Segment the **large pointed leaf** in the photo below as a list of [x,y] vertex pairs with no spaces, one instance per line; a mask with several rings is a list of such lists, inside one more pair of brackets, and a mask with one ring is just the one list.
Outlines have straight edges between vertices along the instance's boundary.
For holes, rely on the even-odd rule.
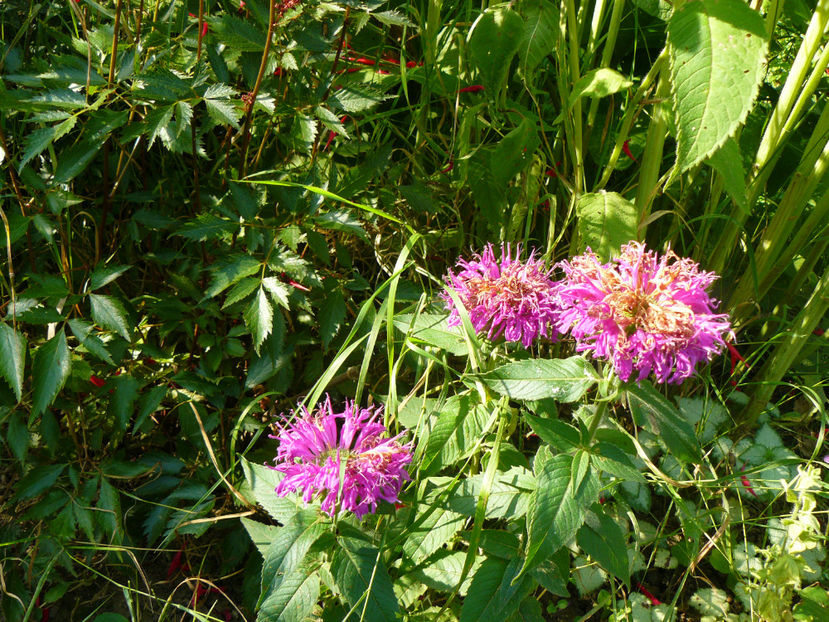
[[543,59],[554,50],[559,31],[558,24],[559,14],[557,6],[548,0],[530,0],[521,4],[525,23],[518,51],[519,59],[518,68],[525,81]]
[[320,588],[319,575],[312,570],[309,564],[302,564],[296,569],[287,574],[269,594],[263,603],[257,617],[257,622],[304,622],[311,618],[312,611],[319,597]]
[[8,383],[13,390],[18,401],[22,398],[22,392],[26,347],[26,341],[23,335],[4,323],[0,323],[0,374]]
[[338,542],[339,546],[332,554],[331,573],[338,588],[346,601],[355,611],[346,619],[353,622],[360,620],[376,622],[393,622],[397,620],[398,605],[390,579],[378,550],[365,542],[347,537],[339,537]]
[[599,484],[593,468],[589,469],[576,490],[572,487],[573,457],[565,454],[559,454],[546,462],[537,474],[537,487],[531,498],[527,518],[527,527],[528,535],[526,556],[522,573],[538,565],[573,538],[583,523],[587,508],[597,500]]
[[754,101],[765,72],[764,61],[767,38],[763,17],[742,0],[695,0],[683,4],[674,12],[668,24],[667,34],[673,102],[677,126],[677,171],[682,172],[705,159],[717,150],[745,119]]
[[264,289],[260,286],[253,298],[250,305],[243,314],[245,322],[253,337],[254,350],[258,353],[262,343],[271,332],[273,325],[273,310]]
[[598,525],[585,524],[578,530],[577,541],[580,547],[606,570],[623,581],[628,586],[630,582],[630,569],[625,538],[622,530],[614,519],[600,511],[597,511]]
[[447,543],[463,528],[466,518],[461,514],[446,509],[436,504],[432,505],[423,503],[419,505],[417,514],[414,522],[408,530],[408,536],[403,545],[403,551],[417,565]]
[[519,557],[509,561],[489,557],[481,565],[474,574],[468,593],[464,600],[460,615],[460,622],[488,622],[508,619],[518,608],[521,601],[532,588],[535,582],[525,577],[523,580],[513,581],[518,575],[521,565]]
[[627,389],[628,400],[635,422],[639,425],[650,425],[650,431],[659,436],[673,456],[685,462],[701,462],[701,449],[693,428],[672,403],[662,395],[647,381],[637,384],[632,384]]
[[95,294],[89,294],[92,316],[93,320],[100,326],[107,329],[114,330],[126,340],[130,341],[130,330],[125,309],[118,300],[110,296]]
[[510,64],[518,50],[523,36],[524,22],[519,14],[507,8],[501,7],[495,9],[489,9],[476,21],[470,34],[469,43],[469,50],[472,63],[480,72],[483,85],[491,97],[495,97],[505,83]]
[[605,261],[618,254],[621,246],[637,238],[637,211],[632,203],[617,193],[601,190],[596,193],[589,193],[580,196],[576,205],[577,223],[580,239],[580,249],[590,247],[601,259]]
[[33,363],[33,397],[32,412],[33,416],[40,414],[50,405],[68,378],[70,371],[70,355],[65,334],[61,331],[38,349],[34,356]]
[[484,383],[499,394],[508,396],[512,399],[536,400],[551,398],[561,402],[572,402],[580,399],[589,388],[597,381],[596,373],[587,361],[582,356],[575,356],[567,359],[529,359],[506,364],[483,375],[482,379]]

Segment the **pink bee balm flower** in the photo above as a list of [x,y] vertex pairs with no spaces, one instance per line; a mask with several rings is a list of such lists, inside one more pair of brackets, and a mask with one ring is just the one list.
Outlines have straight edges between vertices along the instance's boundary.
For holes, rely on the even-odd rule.
[[304,503],[310,503],[315,496],[322,496],[322,511],[333,517],[337,511],[351,511],[359,518],[376,511],[378,500],[396,503],[403,483],[411,479],[404,468],[411,460],[411,446],[398,443],[399,436],[392,438],[381,438],[388,431],[378,419],[383,407],[362,409],[347,400],[343,412],[334,414],[329,396],[312,413],[302,406],[292,421],[284,426],[279,426],[279,445],[274,469],[286,475],[275,490],[280,497],[301,490]]
[[693,374],[696,364],[710,359],[725,347],[724,335],[732,334],[728,315],[713,313],[719,303],[705,292],[717,277],[714,273],[700,271],[697,263],[690,259],[682,259],[670,250],[660,258],[641,243],[632,242],[622,247],[618,260],[603,265],[592,251],[557,264],[565,271],[565,279],[556,284],[556,296],[561,309],[557,325],[558,331],[570,333],[576,342],[578,351],[591,353],[594,358],[610,360],[621,380],[627,381],[635,369],[640,381],[652,373],[660,383],[679,383]]
[[[520,341],[525,348],[529,348],[535,338],[542,337],[554,337],[552,330],[558,311],[553,295],[553,283],[541,260],[534,259],[534,253],[525,261],[519,261],[520,247],[516,249],[514,259],[509,245],[502,246],[500,261],[496,258],[492,245],[488,244],[481,254],[475,254],[471,260],[459,259],[457,263],[458,274],[450,270],[444,279],[448,288],[456,293],[468,313],[473,327],[479,335],[485,331],[488,338],[493,339],[503,336],[508,341]],[[449,294],[445,291],[441,295],[449,312],[448,326],[457,326],[461,324],[460,316]]]

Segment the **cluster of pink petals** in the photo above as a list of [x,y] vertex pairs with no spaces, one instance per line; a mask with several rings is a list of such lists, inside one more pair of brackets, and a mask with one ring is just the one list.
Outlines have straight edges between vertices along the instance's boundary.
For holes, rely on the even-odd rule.
[[343,412],[335,413],[329,396],[311,413],[304,406],[294,413],[294,419],[280,428],[277,437],[279,444],[274,469],[285,475],[275,490],[278,496],[283,496],[299,490],[305,503],[310,503],[317,495],[322,497],[321,510],[331,516],[340,511],[351,511],[359,518],[376,511],[378,501],[397,502],[402,484],[410,479],[404,467],[411,461],[411,446],[398,443],[399,437],[385,438],[386,428],[379,420],[383,407],[362,409],[347,400]]
[[[485,333],[489,339],[495,339],[503,335],[507,341],[515,342],[520,341],[525,348],[529,348],[535,339],[541,337],[554,338],[552,330],[557,314],[557,309],[553,294],[553,283],[542,261],[534,258],[534,254],[524,261],[519,260],[520,247],[515,250],[514,256],[509,245],[502,246],[500,258],[496,258],[492,245],[488,244],[481,254],[475,254],[471,260],[459,259],[457,263],[457,273],[451,270],[445,278],[447,288],[455,292],[469,315],[472,326],[480,334]],[[457,326],[462,323],[453,299],[446,291],[441,294],[449,311],[448,326]]]
[[679,383],[693,374],[696,364],[709,360],[725,347],[724,336],[732,333],[728,315],[714,313],[718,303],[705,292],[717,277],[714,273],[701,271],[694,260],[680,258],[670,250],[660,257],[640,243],[632,242],[622,247],[619,258],[603,265],[592,251],[558,264],[566,277],[555,285],[555,296],[559,309],[556,329],[563,333],[568,332],[575,339],[577,350],[611,362],[620,378],[626,382],[636,370],[640,381],[652,373],[660,383]]

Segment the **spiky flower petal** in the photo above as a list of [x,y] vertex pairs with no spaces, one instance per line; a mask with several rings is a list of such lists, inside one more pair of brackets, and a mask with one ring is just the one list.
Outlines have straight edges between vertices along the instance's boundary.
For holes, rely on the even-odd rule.
[[555,294],[561,309],[557,327],[560,332],[569,332],[575,340],[578,351],[590,353],[595,358],[611,361],[619,377],[626,382],[635,370],[640,381],[652,373],[660,383],[679,383],[693,374],[696,364],[709,360],[725,347],[724,336],[732,333],[728,315],[714,313],[718,303],[705,291],[717,277],[714,273],[701,271],[694,260],[681,258],[670,250],[660,258],[641,243],[632,242],[622,247],[619,259],[603,264],[592,251],[559,263],[566,277],[555,285]]
[[[492,245],[488,244],[480,254],[475,254],[471,260],[460,258],[457,263],[457,274],[450,269],[445,279],[447,288],[454,291],[469,314],[472,325],[478,334],[484,334],[492,340],[503,335],[508,342],[520,341],[525,348],[529,348],[535,339],[541,337],[554,338],[552,328],[557,312],[552,295],[553,283],[541,260],[535,259],[533,252],[524,262],[519,259],[520,247],[516,248],[514,256],[509,245],[502,246],[500,259],[496,259]],[[452,297],[444,291],[441,295],[449,312],[448,326],[457,326],[462,323]]]
[[322,511],[332,516],[339,511],[351,511],[359,518],[376,511],[378,500],[396,503],[403,483],[410,479],[404,467],[411,461],[411,446],[400,444],[399,437],[383,438],[387,432],[380,418],[382,407],[359,408],[353,401],[346,401],[343,412],[334,413],[329,396],[319,404],[314,412],[310,412],[303,406],[293,413],[294,419],[280,428],[277,436],[279,443],[274,470],[282,472],[285,476],[276,488],[277,495],[284,496],[294,491],[301,492],[304,503],[309,503],[316,497],[322,497]]

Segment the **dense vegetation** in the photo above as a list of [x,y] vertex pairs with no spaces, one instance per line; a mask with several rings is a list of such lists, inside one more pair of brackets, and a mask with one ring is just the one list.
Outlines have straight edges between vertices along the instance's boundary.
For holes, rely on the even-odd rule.
[[[518,0],[508,3],[420,1],[134,0],[42,2],[0,2],[0,447],[0,619],[16,620],[462,620],[822,620],[829,619],[825,474],[829,211],[829,0],[629,0]],[[719,355],[668,385],[657,372],[621,379],[619,369],[561,328],[529,343],[488,332],[443,276],[492,242],[499,259],[502,244],[558,284],[569,263],[589,248],[605,263],[636,239],[662,255],[672,251],[721,276],[708,290],[731,323]],[[397,504],[382,501],[364,518],[275,492],[283,474],[270,468],[298,403],[312,409],[328,395],[337,413],[349,399],[359,408],[383,405],[379,420],[412,454]]]

